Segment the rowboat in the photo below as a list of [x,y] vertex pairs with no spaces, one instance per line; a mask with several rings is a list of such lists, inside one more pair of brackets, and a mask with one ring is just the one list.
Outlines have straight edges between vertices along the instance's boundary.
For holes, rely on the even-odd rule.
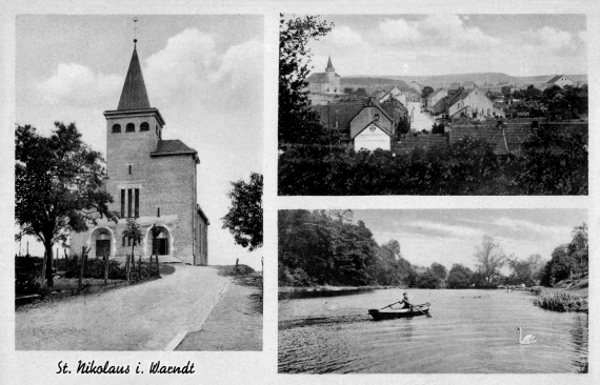
[[408,308],[396,309],[391,308],[383,309],[369,309],[368,311],[371,316],[376,320],[392,319],[425,315],[429,312],[431,305],[432,304],[428,303],[423,304]]

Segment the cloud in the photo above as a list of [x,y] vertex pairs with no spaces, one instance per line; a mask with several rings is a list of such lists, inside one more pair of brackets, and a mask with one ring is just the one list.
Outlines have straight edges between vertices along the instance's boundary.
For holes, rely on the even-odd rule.
[[406,44],[415,48],[420,48],[424,50],[429,50],[433,48],[442,49],[445,51],[456,49],[466,50],[486,48],[497,46],[499,41],[494,37],[486,35],[477,27],[466,27],[458,15],[434,15],[428,16],[423,19],[409,22],[404,19],[386,19],[379,24],[379,33],[384,43],[391,44]]
[[424,221],[416,221],[407,225],[412,231],[420,234],[424,232],[433,233],[442,237],[463,238],[480,238],[487,233],[478,228],[466,226],[460,226],[453,224],[446,224],[438,222]]
[[563,237],[567,234],[570,234],[571,228],[564,226],[553,226],[536,223],[524,220],[511,219],[506,217],[502,217],[492,222],[493,225],[510,228],[512,230],[521,234],[527,233],[535,235],[551,235],[554,237]]
[[201,101],[215,104],[239,100],[242,94],[255,96],[263,89],[256,87],[258,83],[262,88],[262,82],[256,82],[256,75],[262,72],[263,63],[262,46],[256,39],[231,47],[224,53],[219,53],[217,44],[211,35],[205,34],[196,29],[188,29],[170,38],[164,49],[150,56],[145,62],[144,74],[147,79],[146,83],[151,97],[157,96],[161,105],[165,105],[175,100],[179,102],[193,102]]
[[[164,106],[176,104],[190,105],[200,101],[214,105],[235,102],[242,102],[242,95],[252,103],[240,104],[239,109],[248,104],[255,105],[252,101],[262,97],[262,81],[257,81],[257,74],[262,74],[263,63],[262,44],[255,39],[229,48],[226,52],[219,52],[217,44],[213,36],[203,33],[196,29],[187,29],[168,39],[164,48],[142,61],[142,69],[151,104],[157,106]],[[123,85],[125,74],[103,74],[77,63],[62,63],[57,66],[55,74],[46,80],[36,83],[35,91],[41,94],[46,102],[66,108],[71,107],[91,107],[101,105],[116,105]]]
[[347,26],[341,26],[333,28],[331,32],[327,34],[325,38],[329,42],[335,46],[340,47],[352,47],[363,43],[363,40],[360,34]]
[[115,75],[106,75],[99,73],[95,73],[89,68],[80,64],[74,63],[62,63],[58,65],[55,75],[44,81],[37,83],[35,87],[45,100],[53,104],[66,104],[74,106],[90,106],[102,104],[105,100],[113,98],[118,94],[123,81],[123,77]]

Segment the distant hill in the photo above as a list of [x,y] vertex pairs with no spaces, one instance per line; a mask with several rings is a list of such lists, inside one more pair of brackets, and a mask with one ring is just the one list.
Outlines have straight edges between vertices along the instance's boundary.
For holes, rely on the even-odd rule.
[[[507,84],[515,84],[518,86],[523,86],[531,84],[535,85],[545,83],[556,75],[555,74],[523,77],[509,75],[504,73],[488,72],[481,73],[451,74],[446,75],[424,76],[380,76],[368,77],[370,76],[343,77],[341,80],[342,87],[366,87],[368,92],[383,88],[390,88],[395,85],[403,91],[410,90],[408,83],[415,81],[424,86],[427,85],[435,88],[444,87],[448,87],[455,82],[461,83],[471,81],[481,83],[487,83],[495,85],[500,83]],[[573,82],[587,83],[587,75],[583,74],[573,75],[566,74]]]
[[342,90],[347,87],[356,88],[364,87],[369,94],[377,90],[388,90],[396,86],[402,91],[406,91],[410,90],[410,88],[405,81],[397,79],[390,78],[368,77],[341,77],[341,84]]

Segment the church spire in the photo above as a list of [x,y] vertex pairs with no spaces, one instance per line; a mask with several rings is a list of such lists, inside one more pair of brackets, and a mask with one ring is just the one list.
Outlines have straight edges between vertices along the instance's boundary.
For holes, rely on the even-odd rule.
[[327,66],[326,68],[329,69],[329,68],[333,69],[332,61],[331,60],[331,56],[329,56]]
[[136,46],[137,39],[135,39],[133,53],[123,88],[117,110],[134,110],[151,108],[148,98],[144,81],[137,53]]

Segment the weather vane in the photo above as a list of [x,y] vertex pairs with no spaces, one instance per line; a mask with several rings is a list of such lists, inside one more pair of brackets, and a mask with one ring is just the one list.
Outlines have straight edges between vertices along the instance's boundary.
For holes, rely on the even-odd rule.
[[133,18],[134,24],[134,43],[137,43],[137,24],[138,18],[136,17]]

